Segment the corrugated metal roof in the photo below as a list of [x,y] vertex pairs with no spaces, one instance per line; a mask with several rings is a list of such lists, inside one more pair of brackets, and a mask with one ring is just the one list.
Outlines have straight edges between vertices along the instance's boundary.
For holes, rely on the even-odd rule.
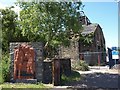
[[91,23],[93,24],[85,25],[81,25],[83,26],[83,30],[81,34],[84,35],[85,35],[89,34],[93,32],[94,33],[98,25],[97,23]]

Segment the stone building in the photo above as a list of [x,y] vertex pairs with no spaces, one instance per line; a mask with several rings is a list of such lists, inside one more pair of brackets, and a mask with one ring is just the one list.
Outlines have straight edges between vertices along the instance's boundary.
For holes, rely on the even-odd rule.
[[103,34],[102,29],[99,24],[95,23],[94,23],[87,25],[83,25],[84,31],[80,34],[85,35],[92,34],[92,39],[91,37],[92,43],[88,45],[85,45],[81,40],[79,43],[79,49],[80,55],[80,59],[86,60],[90,65],[95,65],[99,63],[100,63],[104,64],[106,61],[106,54],[105,43],[105,39]]
[[90,44],[86,44],[84,43],[84,39],[81,40],[81,39],[78,41],[72,41],[69,47],[64,47],[62,46],[60,50],[61,50],[61,54],[60,52],[62,58],[69,58],[67,57],[71,58],[72,65],[73,65],[79,60],[84,60],[90,65],[104,64],[106,60],[106,56],[105,41],[104,35],[102,29],[99,24],[95,23],[91,23],[89,19],[85,16],[81,16],[80,18],[80,22],[82,25],[83,29],[81,33],[81,35],[85,38],[90,35],[92,36],[88,37],[88,39],[91,39],[91,43]]

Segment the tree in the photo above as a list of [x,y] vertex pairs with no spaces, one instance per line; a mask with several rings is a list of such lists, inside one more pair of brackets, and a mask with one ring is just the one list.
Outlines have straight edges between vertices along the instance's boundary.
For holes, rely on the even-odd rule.
[[53,53],[52,51],[53,51],[60,45],[69,45],[70,38],[69,40],[70,35],[70,30],[75,34],[80,34],[80,30],[81,26],[79,20],[79,15],[81,15],[77,11],[79,8],[81,4],[81,2],[76,2],[73,8],[73,3],[69,2],[43,2],[37,3],[31,2],[33,3],[23,2],[18,2],[18,4],[22,9],[22,11],[20,13],[20,27],[22,30],[22,35],[27,37],[29,41],[41,41],[45,42],[45,46],[44,46],[47,52],[47,56],[52,57]]
[[8,52],[9,50],[8,51],[9,47],[9,42],[21,41],[25,40],[25,37],[22,36],[21,31],[18,24],[18,15],[12,10],[11,9],[15,7],[10,7],[5,9],[0,9],[0,17],[2,24],[2,48],[3,52]]

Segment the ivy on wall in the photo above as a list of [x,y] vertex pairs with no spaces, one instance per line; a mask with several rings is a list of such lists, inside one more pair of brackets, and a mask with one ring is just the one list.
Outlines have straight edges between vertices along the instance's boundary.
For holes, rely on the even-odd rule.
[[92,31],[92,33],[84,35],[81,35],[80,38],[80,42],[84,44],[86,46],[91,45],[93,43],[94,33]]

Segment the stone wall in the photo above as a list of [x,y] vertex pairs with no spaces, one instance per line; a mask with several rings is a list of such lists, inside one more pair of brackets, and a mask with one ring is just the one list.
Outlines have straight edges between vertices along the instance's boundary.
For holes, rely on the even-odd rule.
[[11,69],[10,71],[11,75],[11,80],[13,80],[14,65],[14,49],[16,46],[17,48],[19,44],[25,43],[33,47],[35,51],[36,55],[35,62],[35,70],[36,68],[35,72],[36,70],[35,75],[35,80],[36,78],[38,82],[42,81],[43,75],[43,44],[40,42],[31,42],[33,43],[29,42],[12,42],[14,43],[10,43],[10,49],[11,63],[11,67],[10,65]]
[[52,83],[52,61],[44,61],[43,64],[43,83],[49,84],[47,83]]
[[60,57],[63,58],[70,58],[71,60],[71,66],[72,66],[77,63],[78,60],[79,62],[79,43],[77,42],[72,42],[71,41],[70,46],[66,47],[62,46],[60,48]]
[[84,58],[80,60],[84,60],[87,64],[91,66],[94,65],[98,65],[98,55],[100,55],[96,53],[86,52],[82,54],[83,57]]

